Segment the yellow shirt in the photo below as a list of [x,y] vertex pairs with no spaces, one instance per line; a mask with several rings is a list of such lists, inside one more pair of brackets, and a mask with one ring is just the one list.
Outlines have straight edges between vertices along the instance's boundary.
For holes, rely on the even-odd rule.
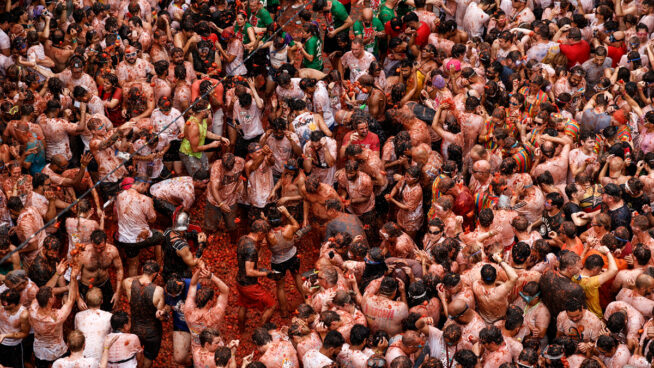
[[572,278],[572,281],[580,285],[584,291],[586,298],[586,302],[588,310],[595,314],[598,318],[603,319],[603,313],[600,304],[599,293],[599,289],[600,285],[598,276],[589,277],[587,276],[577,275]]

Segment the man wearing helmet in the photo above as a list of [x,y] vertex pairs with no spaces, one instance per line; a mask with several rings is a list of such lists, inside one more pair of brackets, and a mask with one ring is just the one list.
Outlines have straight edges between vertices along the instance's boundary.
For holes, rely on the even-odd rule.
[[168,229],[164,232],[163,252],[163,270],[162,275],[165,281],[174,273],[183,278],[191,278],[191,269],[199,265],[202,266],[203,262],[200,258],[193,255],[187,240],[192,239],[198,243],[199,249],[203,249],[206,243],[207,237],[205,233],[201,232],[189,231],[189,215],[182,211],[176,217],[172,227]]

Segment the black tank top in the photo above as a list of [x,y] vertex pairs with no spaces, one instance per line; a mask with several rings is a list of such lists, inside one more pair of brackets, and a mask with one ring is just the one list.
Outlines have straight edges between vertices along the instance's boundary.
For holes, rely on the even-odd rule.
[[163,246],[163,259],[164,263],[163,270],[163,276],[166,281],[172,273],[176,273],[183,278],[189,278],[192,276],[189,268],[183,260],[176,252],[189,246],[185,237],[186,233],[179,232],[169,229],[164,234],[165,239]]
[[157,286],[152,283],[144,287],[137,278],[131,283],[131,296],[130,301],[131,319],[131,332],[142,338],[161,336],[162,328],[161,321],[156,318],[156,313],[157,309],[153,302],[153,295]]

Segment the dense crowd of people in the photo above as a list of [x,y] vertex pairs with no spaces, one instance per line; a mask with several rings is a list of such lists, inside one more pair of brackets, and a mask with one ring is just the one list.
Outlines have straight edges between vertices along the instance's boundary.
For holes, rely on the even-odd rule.
[[[0,367],[73,368],[195,367],[204,368],[330,368],[654,368],[654,41],[654,0],[243,0],[4,1],[0,18]],[[227,247],[231,262],[217,262],[205,253]],[[163,339],[172,339],[170,360],[160,354]],[[249,356],[236,351],[246,340],[257,348]],[[224,330],[238,328],[240,339],[227,341]],[[224,320],[228,309],[236,312],[236,327]],[[270,321],[276,314],[283,317],[281,326]]]

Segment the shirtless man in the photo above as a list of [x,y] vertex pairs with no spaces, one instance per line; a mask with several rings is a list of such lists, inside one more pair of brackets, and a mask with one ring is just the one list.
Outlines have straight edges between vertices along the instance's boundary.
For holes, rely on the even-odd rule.
[[[51,38],[46,40],[44,44],[44,49],[46,56],[47,56],[54,61],[55,65],[53,69],[56,73],[63,71],[66,67],[67,62],[74,53],[74,49],[67,45],[64,46],[65,32],[60,29],[55,29],[51,31]],[[44,31],[49,31],[49,29]]]
[[143,364],[145,368],[151,367],[159,352],[163,332],[160,319],[164,319],[166,315],[165,310],[164,292],[162,288],[154,283],[160,271],[159,263],[149,259],[143,266],[143,274],[138,276],[129,277],[123,281],[123,286],[129,303],[132,320],[131,332],[138,336],[142,346],[144,359]]
[[411,111],[406,107],[396,110],[388,110],[394,122],[401,124],[404,130],[408,131],[411,138],[411,145],[416,146],[422,143],[430,145],[431,143],[431,139],[428,126],[425,122],[417,118],[412,111]]
[[604,186],[610,183],[618,185],[625,184],[629,180],[630,176],[625,174],[625,167],[626,169],[625,161],[620,157],[610,154],[607,158],[605,163],[599,173],[600,183]]
[[619,271],[613,281],[611,289],[615,294],[625,288],[631,289],[635,287],[637,277],[643,273],[651,259],[651,249],[641,244],[637,244],[633,250],[633,255],[624,258],[627,258],[627,262],[631,262],[633,269],[625,269]]
[[352,160],[347,162],[344,169],[337,171],[336,176],[336,181],[338,182],[339,194],[349,202],[348,209],[350,212],[360,217],[365,223],[372,223],[375,217],[375,213],[371,213],[375,206],[375,198],[373,192],[373,184],[369,175],[359,170],[359,162]]
[[442,220],[444,225],[444,234],[448,237],[455,237],[464,230],[462,229],[463,217],[458,216],[452,212],[453,200],[450,196],[444,196],[437,199],[433,206],[435,216]]
[[296,220],[300,221],[302,218],[302,209],[303,199],[300,187],[303,187],[306,179],[305,173],[299,169],[297,159],[291,158],[284,162],[283,169],[281,176],[274,188],[268,201],[273,201],[278,198],[275,202],[286,207]]
[[[552,137],[548,135],[542,135],[541,138],[544,141],[540,148],[535,150],[534,154],[536,158],[530,173],[533,178],[538,177],[541,173],[550,172],[554,180],[554,185],[562,191],[566,183],[569,163],[570,144],[561,138],[556,137]],[[559,155],[555,157],[556,143],[565,144]]]
[[387,362],[393,362],[394,359],[401,356],[408,357],[413,362],[422,350],[421,348],[425,345],[425,339],[416,331],[409,330],[400,335],[402,337],[391,344],[386,351],[385,358]]
[[299,368],[299,362],[296,351],[293,345],[290,341],[282,339],[273,341],[271,334],[264,328],[260,327],[253,332],[252,339],[258,351],[262,354],[258,361],[265,364],[266,368]]
[[[302,280],[299,271],[300,262],[295,245],[295,233],[301,228],[297,221],[289,212],[285,206],[279,206],[276,211],[273,209],[268,212],[267,218],[271,225],[271,229],[267,235],[267,242],[271,252],[271,269],[276,272],[274,278],[276,282],[277,294],[277,298],[280,304],[280,312],[283,316],[288,314],[288,305],[284,285],[287,270],[291,275],[298,291],[303,295]],[[283,220],[282,215],[287,221],[287,225],[283,226]]]
[[[95,287],[102,290],[103,298],[101,309],[105,311],[110,311],[117,306],[120,297],[123,278],[123,265],[116,247],[106,242],[107,237],[104,231],[100,230],[96,230],[91,233],[91,243],[85,245],[85,249],[81,256],[79,261],[82,267],[79,288],[79,294],[77,302],[79,309],[84,311],[87,307],[84,300],[89,289]],[[109,274],[109,269],[113,267],[116,274],[116,290],[114,293]]]
[[496,272],[495,268],[489,265],[484,265],[481,270],[481,275],[482,279],[474,282],[472,288],[475,295],[480,316],[488,323],[492,324],[504,316],[508,307],[509,301],[509,296],[512,293],[518,279],[518,276],[514,269],[497,254],[495,254],[492,259],[500,264],[508,276],[508,281],[496,286]]
[[328,199],[342,200],[333,187],[327,184],[323,183],[315,176],[309,176],[305,182],[304,207],[303,222],[302,227],[309,225],[309,216],[310,214],[319,221],[322,222],[330,220],[325,205]]
[[654,307],[654,302],[648,297],[654,289],[654,278],[647,274],[641,274],[636,279],[634,290],[625,288],[620,291],[616,297],[616,300],[628,303],[641,313],[646,318],[651,318]]
[[385,174],[384,165],[379,156],[379,154],[371,150],[355,144],[350,144],[345,151],[346,158],[355,160],[359,162],[360,170],[369,175],[373,181],[375,188],[375,193],[378,194],[382,192],[388,183],[388,179]]
[[466,348],[471,349],[473,345],[479,342],[480,332],[486,325],[483,319],[462,299],[455,299],[447,305],[446,311],[449,317],[444,327],[446,329],[449,324],[458,324],[462,329],[462,338],[463,344]]
[[[201,348],[200,332],[208,328],[218,328],[221,324],[223,320],[227,306],[230,291],[228,286],[219,278],[205,268],[197,268],[191,279],[185,303],[182,310],[191,334],[191,349],[195,357]],[[213,285],[198,289],[198,283],[202,279],[209,279]],[[214,296],[214,285],[218,288],[219,294],[214,304],[211,302]]]
[[[368,320],[368,324],[372,331],[382,330],[393,336],[403,331],[402,322],[408,315],[409,313],[403,281],[389,277],[380,278],[371,282],[366,289],[362,296],[359,290],[354,275],[349,275],[347,280],[350,285],[354,289],[357,301],[361,305],[362,311]],[[399,296],[400,300],[395,300],[396,296]]]
[[380,247],[385,255],[393,257],[413,259],[418,249],[418,248],[412,237],[405,233],[396,223],[390,222],[386,222],[382,227],[379,232],[381,236],[382,240]]

